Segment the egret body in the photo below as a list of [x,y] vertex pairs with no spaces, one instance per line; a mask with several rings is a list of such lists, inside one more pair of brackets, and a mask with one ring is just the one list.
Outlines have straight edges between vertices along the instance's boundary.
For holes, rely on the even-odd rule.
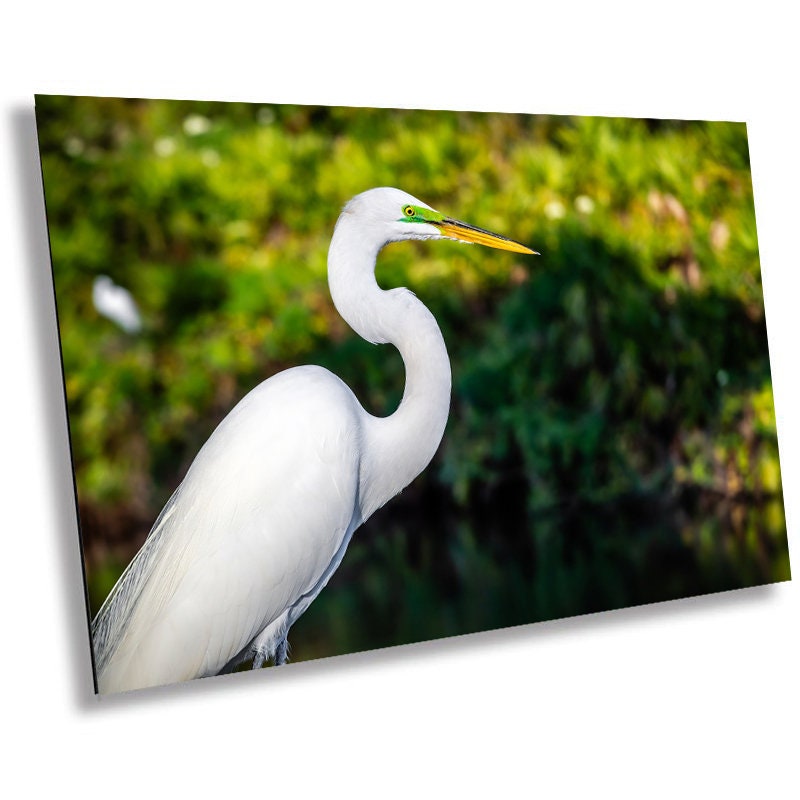
[[115,284],[111,278],[105,275],[99,275],[93,283],[92,297],[94,306],[98,313],[114,322],[127,333],[135,334],[141,330],[141,318],[135,302],[131,294],[125,289]]
[[299,366],[272,376],[246,395],[212,433],[155,523],[150,534],[105,601],[92,625],[98,692],[118,692],[219,674],[252,657],[254,669],[272,658],[279,665],[286,660],[288,630],[319,593],[339,566],[354,530],[426,468],[440,443],[448,416],[451,382],[449,359],[439,327],[430,311],[406,288],[380,289],[373,274],[378,253],[386,243],[407,239],[455,239],[523,253],[534,253],[523,245],[446,217],[401,190],[380,187],[356,196],[344,208],[335,227],[328,256],[329,287],[337,311],[368,342],[395,344],[403,359],[407,378],[399,409],[383,419],[365,412],[351,390],[332,373],[318,366]]

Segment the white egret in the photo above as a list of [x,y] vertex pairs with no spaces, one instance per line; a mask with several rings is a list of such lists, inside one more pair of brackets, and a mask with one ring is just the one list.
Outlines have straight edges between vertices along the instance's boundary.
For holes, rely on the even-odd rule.
[[96,277],[93,283],[92,297],[95,308],[99,313],[114,322],[127,333],[138,333],[141,329],[141,318],[136,304],[130,292],[117,284],[109,277],[104,274]]
[[219,674],[252,657],[254,669],[272,657],[277,665],[286,662],[288,630],[324,587],[340,563],[354,530],[416,477],[430,462],[442,439],[449,408],[452,372],[440,329],[430,311],[407,288],[380,289],[373,275],[377,254],[386,243],[408,239],[454,239],[522,253],[535,252],[517,242],[446,217],[410,195],[393,188],[376,188],[358,195],[345,206],[336,225],[328,255],[329,286],[336,309],[358,334],[372,343],[393,343],[402,355],[406,372],[405,391],[397,411],[382,419],[367,413],[347,386],[332,373],[318,366],[298,366],[269,378],[245,396],[212,433],[153,526],[149,536],[104,603],[92,625],[98,691],[105,694]]

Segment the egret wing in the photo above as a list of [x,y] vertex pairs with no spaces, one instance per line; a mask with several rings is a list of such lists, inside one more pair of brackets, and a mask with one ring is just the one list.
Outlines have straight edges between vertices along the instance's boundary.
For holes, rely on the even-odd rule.
[[95,621],[98,681],[101,692],[168,683],[215,673],[320,581],[342,545],[357,513],[361,410],[349,389],[334,375],[317,367],[291,369],[261,384],[230,413],[205,444],[141,550]]

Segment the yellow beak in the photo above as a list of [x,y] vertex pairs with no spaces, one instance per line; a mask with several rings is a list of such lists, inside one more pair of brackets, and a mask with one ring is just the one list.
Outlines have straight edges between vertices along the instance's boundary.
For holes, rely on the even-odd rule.
[[493,248],[520,253],[539,255],[540,254],[522,244],[508,238],[468,224],[449,218],[445,218],[439,222],[435,223],[445,237],[469,243],[475,243]]

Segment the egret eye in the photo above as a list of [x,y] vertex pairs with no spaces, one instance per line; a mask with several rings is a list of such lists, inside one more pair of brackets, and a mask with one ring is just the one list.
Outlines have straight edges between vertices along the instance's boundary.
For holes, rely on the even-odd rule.
[[404,214],[409,217],[411,217],[415,216],[415,211],[413,207],[409,205],[403,209]]

